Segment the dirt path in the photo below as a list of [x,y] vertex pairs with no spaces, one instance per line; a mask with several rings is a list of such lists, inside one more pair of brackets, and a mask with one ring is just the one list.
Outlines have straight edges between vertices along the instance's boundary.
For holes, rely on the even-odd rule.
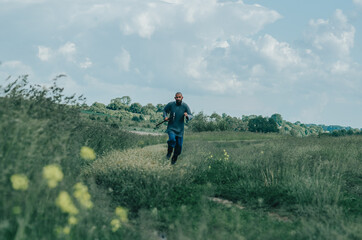
[[165,134],[163,133],[152,132],[138,131],[130,131],[128,132],[134,133],[140,135],[145,135],[160,136]]

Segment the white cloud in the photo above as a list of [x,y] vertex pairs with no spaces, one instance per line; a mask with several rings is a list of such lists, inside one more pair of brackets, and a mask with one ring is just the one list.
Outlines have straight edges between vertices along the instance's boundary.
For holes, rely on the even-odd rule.
[[350,69],[350,65],[347,63],[339,61],[338,61],[334,64],[333,65],[331,71],[333,74],[340,73],[345,73],[349,71]]
[[62,46],[58,49],[58,52],[62,55],[69,61],[74,61],[74,56],[76,52],[76,46],[75,44],[71,42],[68,42]]
[[128,72],[130,67],[131,57],[130,53],[125,49],[122,49],[122,51],[120,55],[115,58],[115,62],[116,62],[120,70],[123,71]]
[[279,69],[282,69],[287,67],[291,65],[295,65],[300,64],[301,60],[299,56],[295,50],[291,48],[289,44],[285,42],[280,42],[271,36],[267,34],[262,38],[259,39],[257,43],[258,50],[262,56],[266,58]]
[[266,74],[266,72],[264,68],[261,64],[257,64],[253,66],[251,70],[251,76],[254,77],[260,77]]
[[45,0],[0,0],[0,3],[14,3],[29,4],[41,3],[47,1]]
[[187,73],[187,75],[195,79],[199,79],[200,78],[207,72],[207,62],[202,56],[198,56],[198,57],[189,58],[187,61],[185,72]]
[[223,41],[216,41],[213,45],[214,48],[221,48],[226,49],[230,47],[230,45],[227,40]]
[[52,55],[52,50],[50,48],[42,46],[38,46],[38,58],[42,61],[49,61]]
[[183,1],[181,0],[159,0],[162,2],[173,4],[179,4]]
[[199,86],[202,88],[208,91],[212,91],[212,92],[221,94],[232,91],[237,91],[235,92],[240,93],[243,86],[243,84],[242,82],[238,80],[236,75],[232,75],[234,76],[230,76],[230,78],[224,78],[225,76],[221,79],[216,79],[211,81],[207,84],[203,86]]
[[157,15],[154,14],[150,12],[146,13],[139,14],[134,20],[134,22],[137,28],[138,28],[138,32],[140,36],[146,38],[150,38],[151,36],[154,32],[158,24],[160,24],[160,20]]
[[81,69],[86,69],[90,68],[93,64],[90,58],[88,57],[82,59],[84,60],[79,60],[80,58],[77,53],[77,48],[75,43],[71,42],[68,42],[63,45],[62,45],[57,49],[53,49],[49,47],[42,46],[38,46],[38,52],[37,56],[41,61],[46,62],[50,61],[52,59],[64,61],[64,58],[67,62],[78,65]]
[[80,67],[84,69],[86,69],[92,66],[93,63],[92,62],[89,58],[86,58],[85,61],[80,63]]
[[182,7],[184,8],[185,14],[185,18],[186,22],[191,23],[195,22],[198,18],[202,18],[208,15],[213,13],[216,9],[219,4],[218,4],[216,0],[196,0],[190,1],[186,0],[182,2]]
[[140,2],[129,4],[126,10],[122,10],[120,16],[121,20],[120,29],[126,35],[137,34],[141,37],[146,38],[150,38],[158,31],[162,29],[177,28],[187,28],[185,30],[195,36],[206,39],[222,37],[228,37],[229,35],[254,34],[261,30],[266,25],[276,21],[282,17],[275,11],[256,5],[247,5],[240,1],[236,2],[221,3],[215,0],[196,0],[192,1],[180,0],[178,1]]
[[32,67],[26,64],[21,61],[17,60],[13,60],[11,61],[4,61],[0,66],[0,80],[3,80],[10,76],[17,77],[21,75],[34,75],[34,71],[33,71]]
[[311,40],[314,47],[324,55],[329,57],[334,56],[340,58],[349,58],[350,50],[354,47],[355,28],[349,23],[347,18],[341,10],[337,9],[333,17],[329,20],[317,19],[319,20],[311,20],[309,24],[312,30],[309,33],[309,37]]
[[362,0],[353,0],[353,2],[357,5],[362,7]]

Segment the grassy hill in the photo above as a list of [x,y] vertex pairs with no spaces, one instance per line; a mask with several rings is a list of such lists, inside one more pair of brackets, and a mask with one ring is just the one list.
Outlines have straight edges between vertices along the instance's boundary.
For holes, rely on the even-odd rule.
[[362,135],[348,135],[337,138],[322,135],[303,138],[274,133],[258,133],[229,131],[215,132],[186,132],[183,152],[176,165],[171,166],[165,158],[166,148],[166,136],[140,135],[131,133],[119,122],[93,120],[83,113],[80,100],[63,96],[62,90],[55,85],[48,90],[29,85],[25,79],[1,88],[0,109],[0,192],[0,239],[362,239],[362,147]]

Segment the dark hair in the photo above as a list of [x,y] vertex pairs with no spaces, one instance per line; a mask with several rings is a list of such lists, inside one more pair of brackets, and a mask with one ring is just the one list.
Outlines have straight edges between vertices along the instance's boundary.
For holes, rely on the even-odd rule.
[[183,96],[181,92],[176,92],[175,96],[178,95],[179,95]]

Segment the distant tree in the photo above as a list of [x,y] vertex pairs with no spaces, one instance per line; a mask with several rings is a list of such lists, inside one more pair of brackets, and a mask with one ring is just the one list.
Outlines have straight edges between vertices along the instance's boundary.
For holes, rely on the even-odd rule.
[[247,122],[252,119],[256,118],[258,116],[256,115],[252,115],[246,116],[248,115],[242,115],[242,121]]
[[131,98],[128,96],[124,96],[120,98],[122,104],[127,105],[125,106],[129,106],[131,102]]
[[156,112],[157,110],[157,109],[153,104],[149,103],[148,104],[142,107],[141,112],[143,114],[150,115]]
[[127,109],[128,107],[125,103],[124,105],[122,98],[116,98],[111,100],[110,104],[107,105],[107,108],[112,110],[116,110]]
[[279,130],[278,131],[278,126],[275,120],[271,118],[269,118],[268,121],[266,132],[278,132]]
[[353,135],[354,133],[355,132],[351,129],[350,129],[348,130],[347,131],[347,135]]
[[263,116],[259,116],[255,118],[249,120],[248,125],[248,127],[249,131],[254,132],[265,132],[263,133],[272,132],[278,132],[278,128],[276,123],[274,119],[261,117]]
[[217,122],[221,120],[222,118],[220,115],[214,112],[214,113],[211,114],[210,118],[212,121],[216,121]]
[[166,104],[157,104],[156,106],[157,110],[155,111],[159,112],[163,112],[165,105]]
[[134,113],[141,113],[142,107],[143,106],[139,103],[134,103],[130,105],[129,111],[130,111]]
[[189,123],[189,127],[193,130],[192,131],[198,132],[207,131],[209,130],[208,122],[207,121],[207,117],[203,112],[199,112],[201,113],[195,114],[193,120]]
[[347,131],[345,129],[341,129],[339,130],[335,130],[330,134],[335,137],[345,136],[347,135]]
[[269,118],[273,119],[280,127],[283,123],[283,120],[281,115],[277,113],[274,114]]
[[94,103],[90,106],[90,110],[94,112],[104,112],[106,109],[106,105],[102,103],[101,103],[96,102]]

